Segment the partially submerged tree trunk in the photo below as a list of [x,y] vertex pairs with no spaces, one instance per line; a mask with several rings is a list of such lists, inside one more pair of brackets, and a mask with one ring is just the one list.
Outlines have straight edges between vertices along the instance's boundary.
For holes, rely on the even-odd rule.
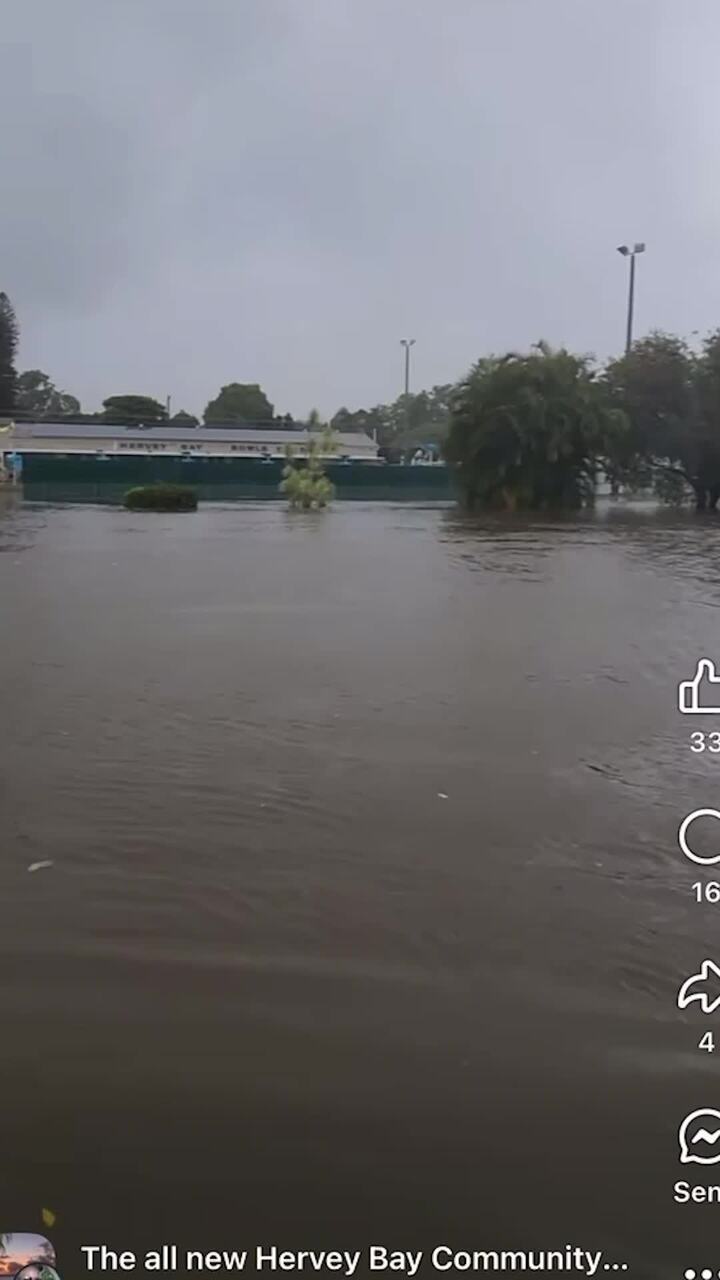
[[703,486],[697,484],[693,484],[694,493],[695,491],[696,504],[695,508],[697,512],[705,512],[708,508],[708,490]]

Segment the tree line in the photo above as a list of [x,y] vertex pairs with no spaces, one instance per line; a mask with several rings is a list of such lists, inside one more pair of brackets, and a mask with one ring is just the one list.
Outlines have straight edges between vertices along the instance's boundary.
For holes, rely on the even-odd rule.
[[600,367],[591,358],[537,344],[530,353],[480,359],[454,394],[445,456],[456,465],[462,493],[468,506],[538,510],[579,506],[592,502],[598,477],[604,475],[616,492],[652,490],[665,501],[680,501],[692,494],[698,510],[716,509],[720,496],[720,330],[707,335],[697,351],[677,336],[656,331],[634,343],[630,351]]
[[[333,431],[362,431],[373,435],[388,457],[422,445],[437,445],[456,472],[461,492],[468,507],[540,510],[577,507],[592,501],[599,476],[607,479],[615,492],[650,490],[669,502],[692,496],[698,510],[716,509],[720,500],[720,330],[709,333],[697,348],[675,335],[655,331],[635,342],[627,353],[600,366],[592,357],[538,343],[528,352],[481,357],[458,385],[446,384],[367,409],[339,409],[328,424]],[[181,409],[169,419],[167,407],[147,395],[121,395],[105,398],[102,413],[83,415],[77,398],[57,388],[41,370],[15,372],[18,326],[10,300],[0,293],[0,414],[51,420],[197,425],[197,418]],[[241,425],[248,422],[300,427],[290,414],[278,416],[259,384],[229,383],[204,408],[205,424]]]

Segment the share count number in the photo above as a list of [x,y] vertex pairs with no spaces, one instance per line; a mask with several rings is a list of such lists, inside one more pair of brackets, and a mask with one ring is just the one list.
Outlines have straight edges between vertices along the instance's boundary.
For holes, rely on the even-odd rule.
[[715,1042],[713,1033],[709,1031],[703,1035],[698,1043],[698,1048],[711,1053],[715,1051]]

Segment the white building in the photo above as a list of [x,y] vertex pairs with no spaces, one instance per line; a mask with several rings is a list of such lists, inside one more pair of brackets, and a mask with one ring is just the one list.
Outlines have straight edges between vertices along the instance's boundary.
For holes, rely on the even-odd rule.
[[[165,426],[112,426],[103,424],[37,423],[16,423],[0,437],[0,453],[104,454],[150,454],[208,456],[284,457],[289,446],[297,458],[306,455],[308,442],[321,433],[306,430],[277,429],[270,424],[267,428],[199,427],[176,426],[171,421]],[[378,446],[367,434],[353,433],[333,433],[332,446],[327,455],[329,459],[371,462],[378,460]]]

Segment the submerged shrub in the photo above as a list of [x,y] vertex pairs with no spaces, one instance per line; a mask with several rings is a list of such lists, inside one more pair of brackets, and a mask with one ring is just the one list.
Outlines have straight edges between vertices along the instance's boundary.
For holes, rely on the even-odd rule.
[[285,469],[280,491],[287,497],[290,507],[297,509],[319,509],[324,507],[332,500],[334,488],[327,476],[314,474],[307,468],[297,468],[290,465]]
[[183,511],[193,511],[197,509],[198,499],[196,491],[188,486],[165,484],[150,485],[134,487],[126,492],[123,499],[123,505],[130,510]]
[[334,486],[325,473],[323,457],[334,448],[334,439],[331,431],[325,429],[319,437],[310,441],[304,464],[295,465],[290,447],[286,451],[287,460],[279,490],[287,497],[290,508],[307,510],[325,508],[334,496]]

